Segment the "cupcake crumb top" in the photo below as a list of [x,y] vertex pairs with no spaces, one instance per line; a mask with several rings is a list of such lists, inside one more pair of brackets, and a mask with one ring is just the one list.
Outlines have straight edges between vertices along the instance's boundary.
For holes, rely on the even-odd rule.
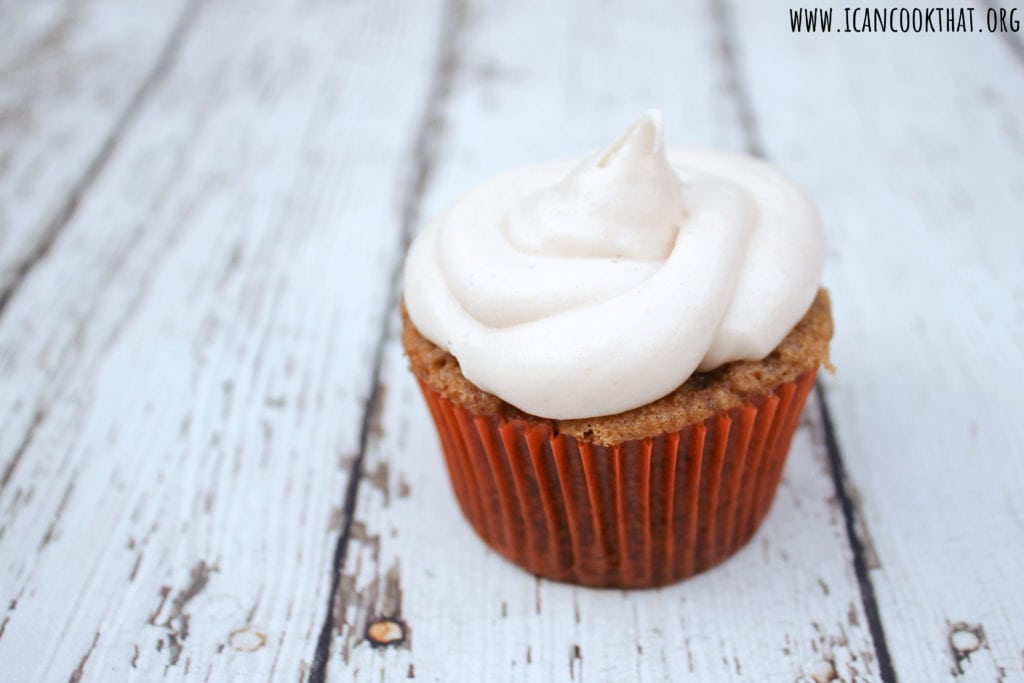
[[708,372],[696,372],[682,385],[667,395],[643,406],[614,415],[592,418],[558,420],[533,416],[474,386],[463,374],[455,357],[422,336],[413,324],[403,306],[403,345],[413,373],[432,390],[478,415],[494,415],[506,420],[521,419],[534,424],[547,424],[553,432],[572,436],[579,440],[602,445],[611,445],[632,439],[645,438],[676,431],[742,404],[823,364],[831,370],[828,347],[833,331],[830,302],[827,292],[822,288],[805,315],[773,352],[760,361],[733,361]]

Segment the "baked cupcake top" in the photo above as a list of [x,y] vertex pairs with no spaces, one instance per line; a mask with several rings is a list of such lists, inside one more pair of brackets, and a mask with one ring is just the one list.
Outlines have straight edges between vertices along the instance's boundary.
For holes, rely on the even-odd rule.
[[404,297],[409,316],[421,335],[457,359],[462,373],[472,384],[529,414],[556,419],[595,417],[631,410],[661,398],[681,386],[696,371],[706,372],[731,361],[764,359],[804,316],[817,293],[824,259],[824,240],[817,212],[802,190],[775,167],[753,157],[698,148],[663,146],[661,113],[648,111],[607,148],[580,161],[550,162],[514,170],[480,185],[442,212],[414,241],[406,263]]

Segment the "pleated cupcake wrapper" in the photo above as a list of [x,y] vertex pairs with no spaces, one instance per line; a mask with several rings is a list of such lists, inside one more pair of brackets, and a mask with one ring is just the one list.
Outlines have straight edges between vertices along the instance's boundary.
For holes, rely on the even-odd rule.
[[817,373],[816,368],[762,396],[674,433],[607,446],[594,445],[525,421],[475,415],[419,383],[437,427],[454,492],[465,516],[485,542],[511,561],[533,573],[556,580],[594,586],[649,587],[674,583],[725,560],[752,538],[774,498],[792,436]]

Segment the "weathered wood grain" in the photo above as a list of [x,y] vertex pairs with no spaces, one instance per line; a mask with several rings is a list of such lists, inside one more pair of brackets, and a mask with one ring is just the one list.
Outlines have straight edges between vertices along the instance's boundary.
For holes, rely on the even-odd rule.
[[[426,98],[440,12],[433,3],[217,3],[200,7],[147,96],[60,235],[10,300],[0,321],[0,413],[4,420],[0,465],[0,659],[4,680],[294,680],[307,675],[329,602],[342,495],[358,444],[362,409],[370,393],[373,355],[384,315],[390,274],[400,249],[401,205],[410,149]],[[106,36],[133,28],[119,23]],[[67,188],[53,180],[55,195]]]
[[0,312],[13,288],[25,275],[33,262],[46,252],[126,130],[152,82],[166,64],[166,58],[189,19],[191,7],[182,0],[160,3],[115,2],[86,4],[53,1],[4,4],[0,9],[3,39],[0,43]]
[[[429,680],[653,680],[701,677],[706,680],[791,680],[839,675],[848,680],[876,679],[878,670],[825,451],[820,415],[812,409],[796,438],[781,490],[767,522],[749,546],[723,566],[680,585],[656,591],[621,592],[583,589],[534,579],[488,550],[464,521],[451,494],[432,423],[405,365],[392,321],[371,432],[335,609],[339,628],[327,672],[363,680],[406,674]],[[422,204],[431,213],[479,179],[512,165],[550,156],[574,154],[609,140],[647,105],[664,107],[671,138],[741,149],[750,144],[718,18],[706,3],[612,3],[599,14],[583,8],[477,3],[469,6],[460,32],[449,39],[458,64],[446,102],[438,166]],[[378,632],[391,634],[391,645],[381,644]]]
[[831,243],[825,281],[832,287],[837,330],[833,354],[840,374],[827,385],[836,431],[865,521],[863,535],[875,561],[869,570],[896,672],[904,680],[1019,680],[1024,678],[1024,505],[1020,494],[1024,487],[1024,391],[1018,378],[1024,376],[1024,234],[1019,208],[1024,186],[1024,67],[1007,37],[985,33],[934,35],[803,35],[780,40],[765,28],[787,10],[779,3],[757,3],[736,10],[742,65],[767,153],[806,181],[823,210]]

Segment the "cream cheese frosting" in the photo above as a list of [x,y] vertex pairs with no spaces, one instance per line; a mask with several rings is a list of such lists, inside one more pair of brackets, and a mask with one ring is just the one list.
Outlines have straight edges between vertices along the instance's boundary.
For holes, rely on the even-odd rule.
[[466,379],[527,413],[556,420],[611,415],[652,402],[678,388],[694,371],[706,371],[738,359],[760,360],[770,353],[809,309],[819,286],[826,251],[819,216],[803,190],[774,166],[750,156],[693,147],[664,147],[661,112],[651,109],[605,149],[580,161],[542,163],[508,172],[473,189],[430,222],[411,245],[405,268],[404,300],[410,318],[422,335],[455,356]]

